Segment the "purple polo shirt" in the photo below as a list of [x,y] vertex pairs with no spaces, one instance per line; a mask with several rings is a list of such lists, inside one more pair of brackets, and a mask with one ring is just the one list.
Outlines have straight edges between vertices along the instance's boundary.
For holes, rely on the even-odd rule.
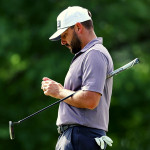
[[90,42],[79,52],[75,55],[73,59],[68,72],[65,79],[64,86],[65,89],[68,89],[73,91],[84,90],[92,91],[97,92],[102,94],[100,101],[97,107],[93,110],[91,110],[83,108],[77,108],[70,105],[64,102],[61,102],[59,106],[57,122],[57,126],[61,125],[76,124],[77,124],[93,128],[101,129],[107,131],[108,131],[109,116],[109,112],[110,102],[112,91],[112,86],[113,80],[112,78],[106,79],[107,74],[108,74],[113,71],[113,64],[112,59],[109,53],[106,48],[102,45],[102,38],[96,38]]

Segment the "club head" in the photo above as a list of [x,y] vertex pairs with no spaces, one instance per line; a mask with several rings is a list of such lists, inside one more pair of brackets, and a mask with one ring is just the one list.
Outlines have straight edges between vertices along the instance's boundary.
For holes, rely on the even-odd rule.
[[13,140],[15,136],[14,135],[14,125],[12,121],[9,121],[9,129],[10,139]]

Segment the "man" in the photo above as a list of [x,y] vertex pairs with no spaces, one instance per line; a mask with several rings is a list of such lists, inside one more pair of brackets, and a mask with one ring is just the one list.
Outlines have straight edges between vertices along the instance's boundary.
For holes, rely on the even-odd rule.
[[[57,31],[48,39],[55,41],[61,39],[61,44],[65,46],[70,49],[71,53],[75,54],[68,72],[65,79],[64,87],[59,83],[44,76],[41,87],[43,90],[45,95],[60,99],[64,98],[71,94],[75,93],[73,96],[60,103],[58,114],[57,122],[58,130],[60,134],[56,147],[56,150],[99,150],[99,144],[103,150],[104,148],[104,141],[110,145],[111,145],[112,141],[106,136],[106,131],[108,131],[109,114],[109,110],[110,102],[112,91],[112,78],[106,79],[107,74],[113,71],[113,63],[110,55],[106,48],[102,44],[102,38],[97,38],[97,37],[94,31],[93,22],[91,18],[91,13],[87,9],[76,6],[72,6],[74,7],[69,7],[59,14],[57,18]],[[93,139],[97,137],[97,139]]]

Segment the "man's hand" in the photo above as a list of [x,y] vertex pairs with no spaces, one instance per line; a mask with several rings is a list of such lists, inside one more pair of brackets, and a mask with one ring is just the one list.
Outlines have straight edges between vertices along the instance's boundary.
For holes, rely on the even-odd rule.
[[41,84],[41,88],[44,92],[45,95],[50,96],[56,98],[60,99],[59,98],[59,96],[62,89],[64,89],[64,87],[59,83],[46,77],[45,77],[41,80],[43,80]]
[[111,140],[108,136],[101,136],[103,137],[98,138],[100,137],[95,138],[96,143],[102,148],[100,149],[104,149],[104,144],[105,146],[104,142],[110,146],[112,146],[113,140],[112,142],[112,138]]

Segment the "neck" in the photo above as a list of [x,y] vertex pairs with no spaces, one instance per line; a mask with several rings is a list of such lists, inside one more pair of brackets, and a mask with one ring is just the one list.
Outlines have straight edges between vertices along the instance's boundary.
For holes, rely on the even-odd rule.
[[83,33],[83,37],[81,39],[82,42],[81,47],[82,49],[90,42],[96,38],[97,38],[97,37],[94,31],[92,30],[88,31],[86,31],[84,35]]

